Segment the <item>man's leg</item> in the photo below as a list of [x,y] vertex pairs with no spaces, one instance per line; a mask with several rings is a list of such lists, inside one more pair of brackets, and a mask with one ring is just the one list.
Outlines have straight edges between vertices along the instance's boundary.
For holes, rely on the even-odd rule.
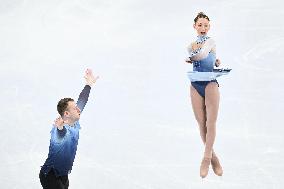
[[[63,183],[60,177],[56,177],[53,171],[52,169],[47,175],[44,175],[41,171],[39,176],[41,184],[43,188],[44,189],[68,189],[69,184],[68,180],[68,176],[67,179],[66,183],[63,184]],[[65,186],[67,183],[67,187]]]
[[63,176],[61,177],[61,181],[64,186],[64,189],[68,189],[69,185],[69,183],[68,174],[67,176]]

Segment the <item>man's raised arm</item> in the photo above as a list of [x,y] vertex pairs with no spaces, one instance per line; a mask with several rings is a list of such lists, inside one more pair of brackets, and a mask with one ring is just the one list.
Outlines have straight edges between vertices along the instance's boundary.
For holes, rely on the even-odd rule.
[[78,100],[77,101],[77,105],[81,112],[82,112],[88,100],[89,95],[91,88],[95,83],[96,81],[99,77],[97,75],[96,78],[93,74],[91,69],[87,69],[85,73],[84,79],[85,77],[86,84],[83,89],[79,96]]

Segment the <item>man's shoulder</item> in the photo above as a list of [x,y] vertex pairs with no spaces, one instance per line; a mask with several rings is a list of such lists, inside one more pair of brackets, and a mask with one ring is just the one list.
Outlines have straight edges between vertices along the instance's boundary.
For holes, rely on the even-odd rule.
[[74,128],[77,129],[81,129],[81,127],[79,121],[79,120],[74,123]]

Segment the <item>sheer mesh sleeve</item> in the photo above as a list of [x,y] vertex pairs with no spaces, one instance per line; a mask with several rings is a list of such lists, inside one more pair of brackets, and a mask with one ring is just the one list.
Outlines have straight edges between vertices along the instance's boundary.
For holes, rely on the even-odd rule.
[[191,44],[187,46],[187,50],[189,54],[191,54],[193,50],[192,49],[192,44]]
[[193,51],[190,54],[190,59],[196,61],[201,60],[207,57],[210,51],[214,52],[214,50],[216,47],[214,40],[210,39],[208,39],[203,46],[203,47]]

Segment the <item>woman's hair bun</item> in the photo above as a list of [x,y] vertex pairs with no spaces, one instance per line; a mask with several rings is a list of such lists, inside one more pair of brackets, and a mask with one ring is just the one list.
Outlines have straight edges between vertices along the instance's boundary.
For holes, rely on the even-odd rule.
[[210,21],[209,17],[202,12],[199,12],[195,18],[194,20],[195,24],[199,18],[205,18],[209,21]]

